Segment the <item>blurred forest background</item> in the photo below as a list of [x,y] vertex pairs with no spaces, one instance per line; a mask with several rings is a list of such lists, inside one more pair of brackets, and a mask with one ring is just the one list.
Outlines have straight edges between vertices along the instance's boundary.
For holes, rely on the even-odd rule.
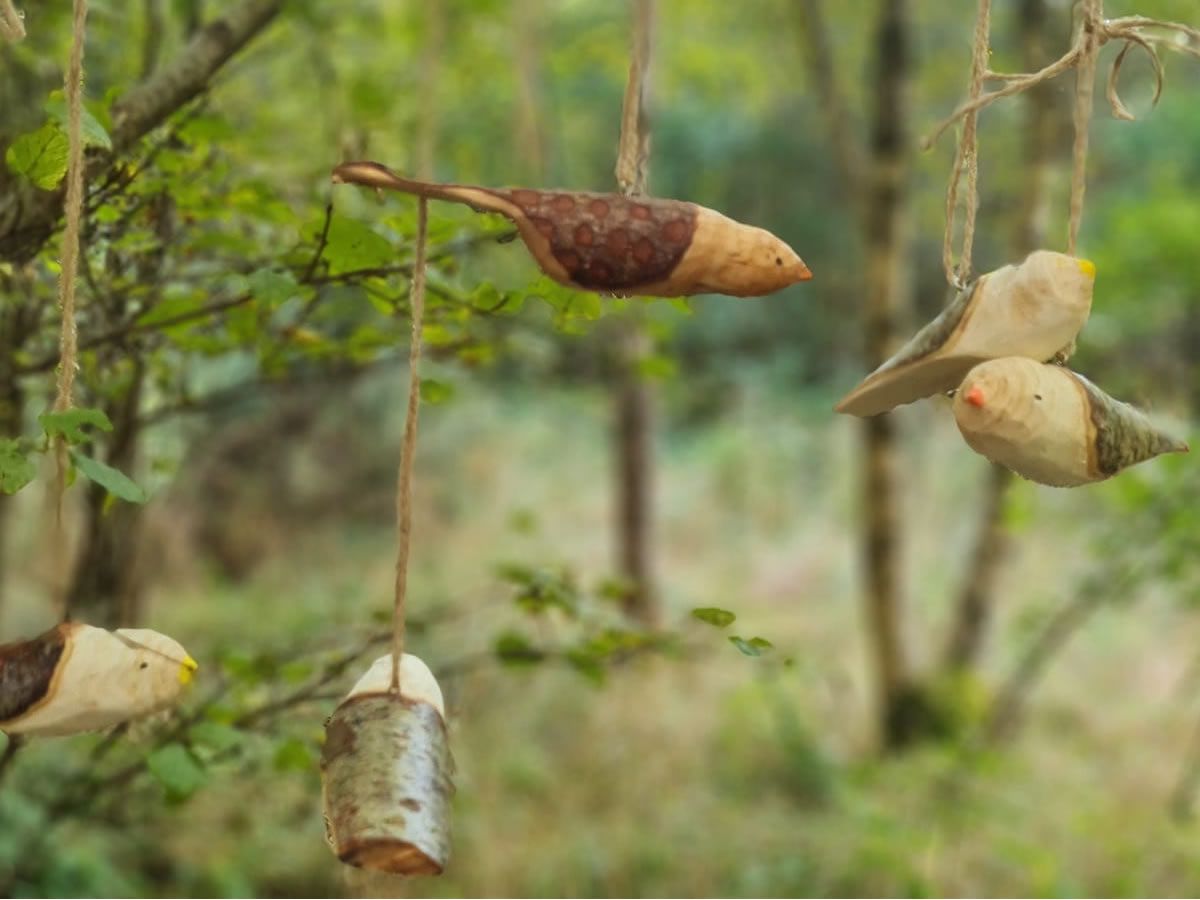
[[[70,552],[55,546],[38,414],[48,409],[57,355],[58,162],[70,3],[28,4],[27,39],[0,53],[0,395],[6,491],[38,465],[32,484],[0,499],[0,636],[28,638],[56,622],[59,597],[93,624],[143,624],[175,635],[202,664],[199,681],[179,713],[118,735],[31,742],[10,759],[0,791],[0,894],[9,895],[846,895],[1194,895],[1200,891],[1200,609],[1200,474],[1188,456],[1158,459],[1099,486],[1057,491],[1012,479],[966,449],[941,398],[865,423],[832,414],[834,401],[949,298],[939,261],[953,134],[923,153],[918,140],[966,96],[974,3],[658,0],[651,91],[651,193],[693,200],[779,233],[810,263],[815,279],[768,298],[618,301],[564,291],[540,277],[504,221],[434,203],[409,647],[432,665],[448,694],[457,774],[454,859],[445,877],[394,886],[343,869],[324,844],[317,759],[324,717],[386,643],[391,599],[395,465],[403,416],[414,202],[328,184],[337,160],[373,157],[407,173],[469,183],[610,190],[630,43],[629,6],[600,0],[92,1],[88,26],[89,182],[80,291],[81,404],[104,410],[114,428],[89,432],[83,451],[131,475],[150,500],[130,503],[81,478],[69,493]],[[1136,48],[1122,70],[1122,95],[1138,122],[1111,118],[1102,86],[1118,47],[1101,52],[1081,252],[1098,264],[1094,311],[1072,366],[1187,435],[1200,387],[1200,63],[1165,52],[1166,92],[1152,109],[1153,68]],[[978,272],[1065,245],[1074,75],[981,114]],[[1069,46],[1073,8],[1067,0],[1009,0],[993,11],[992,68],[1036,70]],[[1137,13],[1200,25],[1194,0],[1110,0],[1109,16]]]

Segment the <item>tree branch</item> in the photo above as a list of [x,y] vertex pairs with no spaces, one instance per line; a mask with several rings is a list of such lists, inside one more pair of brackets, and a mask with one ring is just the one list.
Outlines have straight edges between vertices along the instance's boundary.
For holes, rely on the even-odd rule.
[[[284,0],[242,0],[227,14],[201,29],[174,60],[134,87],[112,107],[112,152],[90,153],[86,167],[88,181],[94,181],[105,173],[119,156],[129,150],[144,136],[208,87],[210,81],[226,62],[260,32],[280,11]],[[0,197],[0,261],[24,262],[33,257],[54,231],[62,212],[63,190],[41,191],[22,179],[13,182]]]
[[857,215],[862,216],[865,208],[862,186],[864,165],[861,143],[854,133],[850,112],[841,84],[824,16],[822,0],[798,0],[798,12],[802,21],[801,34],[807,52],[805,57],[811,86],[817,92],[819,109],[825,120],[826,131],[833,151],[832,160],[843,191],[851,198]]

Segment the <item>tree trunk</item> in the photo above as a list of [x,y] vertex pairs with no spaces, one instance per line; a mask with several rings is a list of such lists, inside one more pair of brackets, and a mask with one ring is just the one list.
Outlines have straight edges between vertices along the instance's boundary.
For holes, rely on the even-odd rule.
[[[639,317],[632,310],[617,323],[615,360],[614,427],[616,530],[620,573],[627,585],[622,604],[630,617],[651,629],[661,621],[661,609],[654,586],[653,559],[653,454],[652,450],[653,404],[652,387],[641,374],[641,363],[647,355],[651,343]],[[655,0],[633,0],[630,72],[624,99],[616,174],[619,187],[625,194],[638,195],[647,191],[649,160],[649,135],[646,102],[649,95],[651,49]]]
[[[28,273],[19,272],[11,276],[0,276],[0,295],[6,295],[10,298],[0,309],[0,438],[16,439],[23,431],[26,395],[15,367],[16,356],[28,339],[37,329],[41,319],[42,309],[40,302],[32,299],[23,302],[17,298],[33,298],[33,292]],[[7,556],[10,533],[8,528],[13,506],[13,497],[0,492],[0,618],[3,614],[6,592]]]
[[[906,263],[908,250],[907,217],[908,136],[906,126],[909,67],[909,26],[906,0],[881,0],[876,39],[873,110],[867,169],[867,198],[863,220],[867,258],[864,321],[867,367],[872,370],[890,355],[898,338],[897,323],[910,301],[911,285]],[[875,668],[876,694],[883,744],[890,749],[909,743],[922,728],[910,684],[901,626],[903,601],[900,543],[900,484],[894,420],[887,413],[864,421],[863,538],[867,586],[866,616]]]
[[617,537],[620,571],[627,584],[622,604],[630,617],[649,628],[660,624],[660,609],[654,585],[652,541],[653,509],[653,396],[640,372],[640,361],[644,358],[649,341],[636,318],[626,317],[618,325],[620,332],[617,337],[619,355],[615,402],[614,446],[617,518]]
[[[973,670],[978,666],[994,604],[999,574],[1011,551],[1012,535],[1004,521],[1005,506],[1014,477],[1009,470],[993,464],[987,483],[969,566],[959,593],[955,616],[945,654],[945,668],[950,672],[960,673]],[[1022,193],[1011,244],[1014,262],[1043,245],[1049,211],[1046,187],[1052,160],[1055,133],[1054,98],[1051,85],[1045,85],[1026,93],[1026,118]],[[1021,0],[1018,21],[1018,38],[1022,51],[1023,71],[1037,71],[1049,61],[1046,43],[1048,13],[1046,0]]]
[[[136,625],[141,617],[142,581],[136,559],[143,506],[111,500],[104,489],[93,483],[88,485],[81,546],[67,593],[67,609],[71,615],[98,626],[109,628]],[[115,426],[109,441],[106,463],[133,477],[138,457],[140,430],[138,415],[144,378],[144,364],[136,357],[127,390],[108,405],[106,411]]]

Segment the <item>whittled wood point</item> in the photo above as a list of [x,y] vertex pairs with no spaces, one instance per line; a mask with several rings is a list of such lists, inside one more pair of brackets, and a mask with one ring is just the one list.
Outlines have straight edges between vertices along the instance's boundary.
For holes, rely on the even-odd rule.
[[616,295],[673,296],[715,293],[739,296],[763,296],[813,277],[807,266],[788,244],[764,229],[735,221],[715,211],[690,202],[607,193],[538,190],[525,188],[500,189],[407,180],[379,163],[363,161],[342,163],[333,170],[332,181],[393,190],[467,205],[480,212],[498,213],[512,220],[531,255],[546,275],[567,286]]
[[954,400],[954,414],[962,436],[975,451],[1027,478],[1051,486],[1076,486],[1104,480],[1123,469],[1165,453],[1189,451],[1187,444],[1159,429],[1139,410],[1111,397],[1082,376],[1067,369],[1024,358],[1012,357],[982,363],[969,372]]

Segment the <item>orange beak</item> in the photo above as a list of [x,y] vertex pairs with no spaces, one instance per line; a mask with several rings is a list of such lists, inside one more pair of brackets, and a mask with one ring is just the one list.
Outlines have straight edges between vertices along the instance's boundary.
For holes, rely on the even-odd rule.
[[964,395],[964,400],[977,408],[983,407],[985,402],[985,397],[983,392],[980,387],[974,386],[967,391]]

